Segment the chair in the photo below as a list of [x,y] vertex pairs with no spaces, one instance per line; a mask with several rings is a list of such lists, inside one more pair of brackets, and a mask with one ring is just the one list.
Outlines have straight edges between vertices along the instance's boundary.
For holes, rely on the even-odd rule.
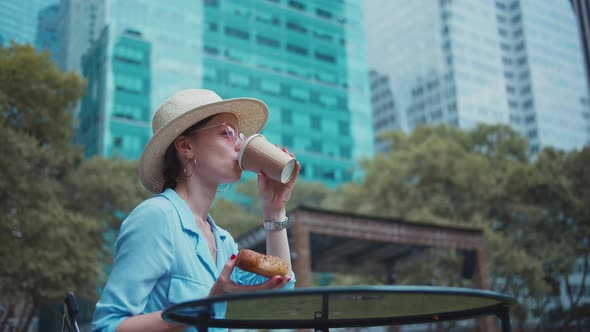
[[78,304],[74,294],[72,291],[68,291],[64,299],[64,313],[62,321],[62,327],[61,331],[76,332],[80,332],[76,319],[79,312]]

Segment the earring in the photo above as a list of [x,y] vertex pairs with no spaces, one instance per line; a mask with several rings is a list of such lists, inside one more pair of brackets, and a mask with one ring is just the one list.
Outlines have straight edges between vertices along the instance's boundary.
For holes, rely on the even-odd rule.
[[[196,159],[193,157],[189,157],[191,158],[187,158],[187,159],[184,166],[184,170],[183,170],[186,177],[190,177],[193,173],[196,167]],[[193,165],[191,170],[189,174],[187,171],[187,167],[188,169],[189,165],[190,160],[193,160]]]
[[220,190],[218,188],[217,192],[219,193],[222,193],[227,191],[229,189],[230,185],[231,184],[227,183],[224,189]]

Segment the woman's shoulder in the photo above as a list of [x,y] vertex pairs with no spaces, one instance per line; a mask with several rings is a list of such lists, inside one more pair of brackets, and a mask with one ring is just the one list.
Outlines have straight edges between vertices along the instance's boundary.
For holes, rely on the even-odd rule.
[[150,223],[155,222],[160,223],[164,221],[172,220],[177,214],[175,207],[164,197],[160,195],[158,195],[147,199],[140,203],[128,216],[122,224],[140,221],[146,223]]

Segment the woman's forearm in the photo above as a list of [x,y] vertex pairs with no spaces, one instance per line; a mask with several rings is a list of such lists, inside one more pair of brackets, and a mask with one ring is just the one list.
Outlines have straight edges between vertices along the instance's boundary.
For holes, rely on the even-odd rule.
[[287,261],[290,270],[292,270],[289,243],[288,245],[287,230],[282,228],[281,230],[267,230],[266,238],[266,242],[267,254],[270,255],[279,257]]
[[188,326],[181,325],[164,321],[161,316],[162,311],[158,311],[154,312],[130,317],[121,322],[116,331],[119,332],[151,331],[155,331],[178,332],[186,330]]

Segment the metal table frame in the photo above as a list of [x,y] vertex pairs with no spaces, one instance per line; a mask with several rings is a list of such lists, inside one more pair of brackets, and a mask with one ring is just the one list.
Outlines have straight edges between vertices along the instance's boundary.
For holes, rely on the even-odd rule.
[[[511,332],[509,311],[511,306],[517,303],[515,299],[506,295],[485,290],[450,287],[416,286],[354,286],[348,287],[338,286],[336,287],[325,287],[303,288],[293,290],[267,291],[240,293],[205,298],[198,300],[177,304],[167,308],[163,311],[162,316],[167,321],[191,325],[197,327],[199,331],[207,331],[208,327],[260,329],[283,329],[310,328],[319,331],[327,331],[331,328],[380,326],[428,323],[467,319],[493,315],[500,319],[503,332]],[[487,301],[487,305],[470,307],[459,310],[447,310],[443,308],[438,312],[427,312],[401,316],[393,313],[389,316],[381,317],[355,317],[339,318],[329,317],[330,299],[336,297],[348,296],[362,298],[362,296],[379,296],[396,294],[415,297],[427,301],[437,296],[449,296],[467,299],[479,299]],[[313,313],[313,318],[299,319],[258,319],[254,317],[246,319],[216,318],[213,308],[216,303],[226,302],[228,308],[237,301],[260,300],[270,301],[300,296],[316,296],[321,297],[321,309]]]

